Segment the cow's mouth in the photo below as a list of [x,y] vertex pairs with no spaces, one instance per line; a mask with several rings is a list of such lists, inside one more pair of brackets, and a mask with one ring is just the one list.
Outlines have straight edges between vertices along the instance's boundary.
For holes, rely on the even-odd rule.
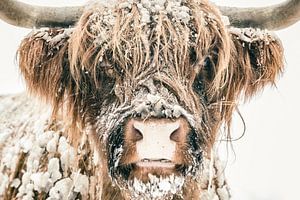
[[174,169],[176,165],[171,160],[163,159],[143,159],[140,161],[135,163],[136,166],[140,168],[159,168]]
[[150,181],[149,180],[149,176],[155,176],[159,178],[165,178],[173,175],[176,176],[181,176],[183,177],[187,175],[186,171],[188,170],[188,166],[184,164],[182,164],[174,163],[173,161],[165,159],[142,159],[142,160],[128,164],[122,164],[117,167],[117,173],[121,175],[124,179],[125,180],[132,180],[136,178],[144,182]]

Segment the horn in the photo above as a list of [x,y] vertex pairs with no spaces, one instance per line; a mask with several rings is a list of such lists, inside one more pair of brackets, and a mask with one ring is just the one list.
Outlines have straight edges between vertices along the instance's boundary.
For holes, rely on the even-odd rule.
[[257,8],[247,8],[225,7],[219,7],[221,13],[229,18],[231,26],[243,28],[249,27],[265,29],[274,30],[278,30],[286,28],[292,25],[300,20],[300,0],[288,0],[276,5]]
[[0,0],[0,19],[1,19],[10,24],[16,26],[27,28],[54,27],[68,27],[74,25],[79,19],[83,12],[84,6],[70,7],[55,7],[35,6],[24,3],[18,1],[10,0]]
[[[74,25],[80,17],[83,12],[84,6],[70,7],[54,7],[34,6],[17,1],[9,0],[0,0],[0,18],[8,23],[13,25],[27,28],[54,27],[68,27]],[[278,30],[290,26],[300,20],[300,0],[289,0],[276,5],[258,8],[247,8],[225,7],[219,7],[223,15],[228,16],[232,26],[239,27],[250,27],[273,30]]]

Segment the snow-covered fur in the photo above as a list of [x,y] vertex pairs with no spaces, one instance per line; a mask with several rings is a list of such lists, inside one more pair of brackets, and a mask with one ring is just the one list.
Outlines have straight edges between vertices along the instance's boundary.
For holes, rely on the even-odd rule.
[[[107,174],[103,174],[102,166],[99,161],[97,149],[94,148],[93,143],[89,138],[88,131],[82,133],[82,138],[79,147],[75,149],[64,135],[65,130],[63,121],[50,122],[51,110],[49,107],[39,103],[34,99],[22,94],[19,95],[0,97],[1,124],[0,125],[0,198],[5,200],[18,199],[30,200],[33,199],[46,199],[51,200],[70,199],[102,199],[106,200],[115,199],[122,199],[120,191],[118,187],[112,184],[110,179]],[[224,177],[224,169],[221,163],[215,158],[212,164],[210,160],[204,160],[203,167],[202,178],[198,180],[200,186],[197,190],[202,200],[218,199],[222,200],[229,199],[230,193]],[[195,188],[186,188],[183,192],[187,194],[193,193]]]
[[[211,155],[221,125],[230,128],[232,114],[240,97],[249,98],[269,83],[273,84],[283,65],[283,51],[279,40],[269,32],[252,29],[238,29],[226,26],[218,9],[205,0],[119,0],[116,4],[94,3],[88,7],[75,27],[67,29],[48,29],[34,30],[21,44],[18,52],[20,68],[30,92],[46,102],[48,110],[35,108],[33,103],[24,96],[4,98],[1,103],[9,105],[4,107],[0,117],[3,128],[0,133],[0,194],[6,199],[20,198],[57,199],[142,199],[228,199],[229,195],[227,185],[223,177],[223,169]],[[134,179],[128,179],[132,166],[122,164],[127,144],[122,135],[124,122],[132,117],[146,120],[150,118],[186,118],[192,130],[182,150],[185,162],[177,176],[163,177],[151,177],[148,185]]]

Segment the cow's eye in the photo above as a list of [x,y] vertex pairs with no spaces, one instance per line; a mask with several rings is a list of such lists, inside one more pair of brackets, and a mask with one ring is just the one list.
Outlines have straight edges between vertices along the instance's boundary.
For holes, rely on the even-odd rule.
[[197,61],[197,56],[196,52],[194,48],[193,47],[190,51],[190,56],[189,54],[191,64],[194,65]]
[[202,68],[200,73],[202,74],[204,81],[205,82],[209,82],[213,81],[214,77],[216,73],[215,70],[215,65],[212,57],[211,56],[207,56],[204,60],[202,66]]
[[202,64],[204,69],[206,69],[210,64],[210,58],[208,57],[206,57],[203,62],[203,64]]
[[212,65],[210,57],[206,57],[202,63],[202,66],[194,81],[193,86],[193,88],[194,90],[203,101],[207,101],[206,87],[209,83],[213,75],[212,74]]

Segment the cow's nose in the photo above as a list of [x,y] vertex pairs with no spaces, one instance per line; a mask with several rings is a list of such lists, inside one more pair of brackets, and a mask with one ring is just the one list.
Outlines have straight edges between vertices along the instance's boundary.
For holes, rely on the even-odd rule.
[[159,120],[155,122],[146,122],[135,121],[132,125],[132,139],[135,141],[139,141],[143,139],[143,138],[145,134],[146,139],[156,139],[154,138],[161,140],[170,140],[175,142],[179,142],[180,140],[180,136],[182,132],[180,128],[180,123],[179,121],[167,122],[160,122]]
[[188,124],[184,118],[180,118],[175,120],[165,119],[152,119],[144,121],[140,120],[131,119],[127,124],[125,135],[125,138],[130,140],[136,144],[136,148],[137,154],[140,159],[144,159],[157,160],[163,159],[172,160],[175,154],[176,147],[176,143],[184,142],[188,132]]

